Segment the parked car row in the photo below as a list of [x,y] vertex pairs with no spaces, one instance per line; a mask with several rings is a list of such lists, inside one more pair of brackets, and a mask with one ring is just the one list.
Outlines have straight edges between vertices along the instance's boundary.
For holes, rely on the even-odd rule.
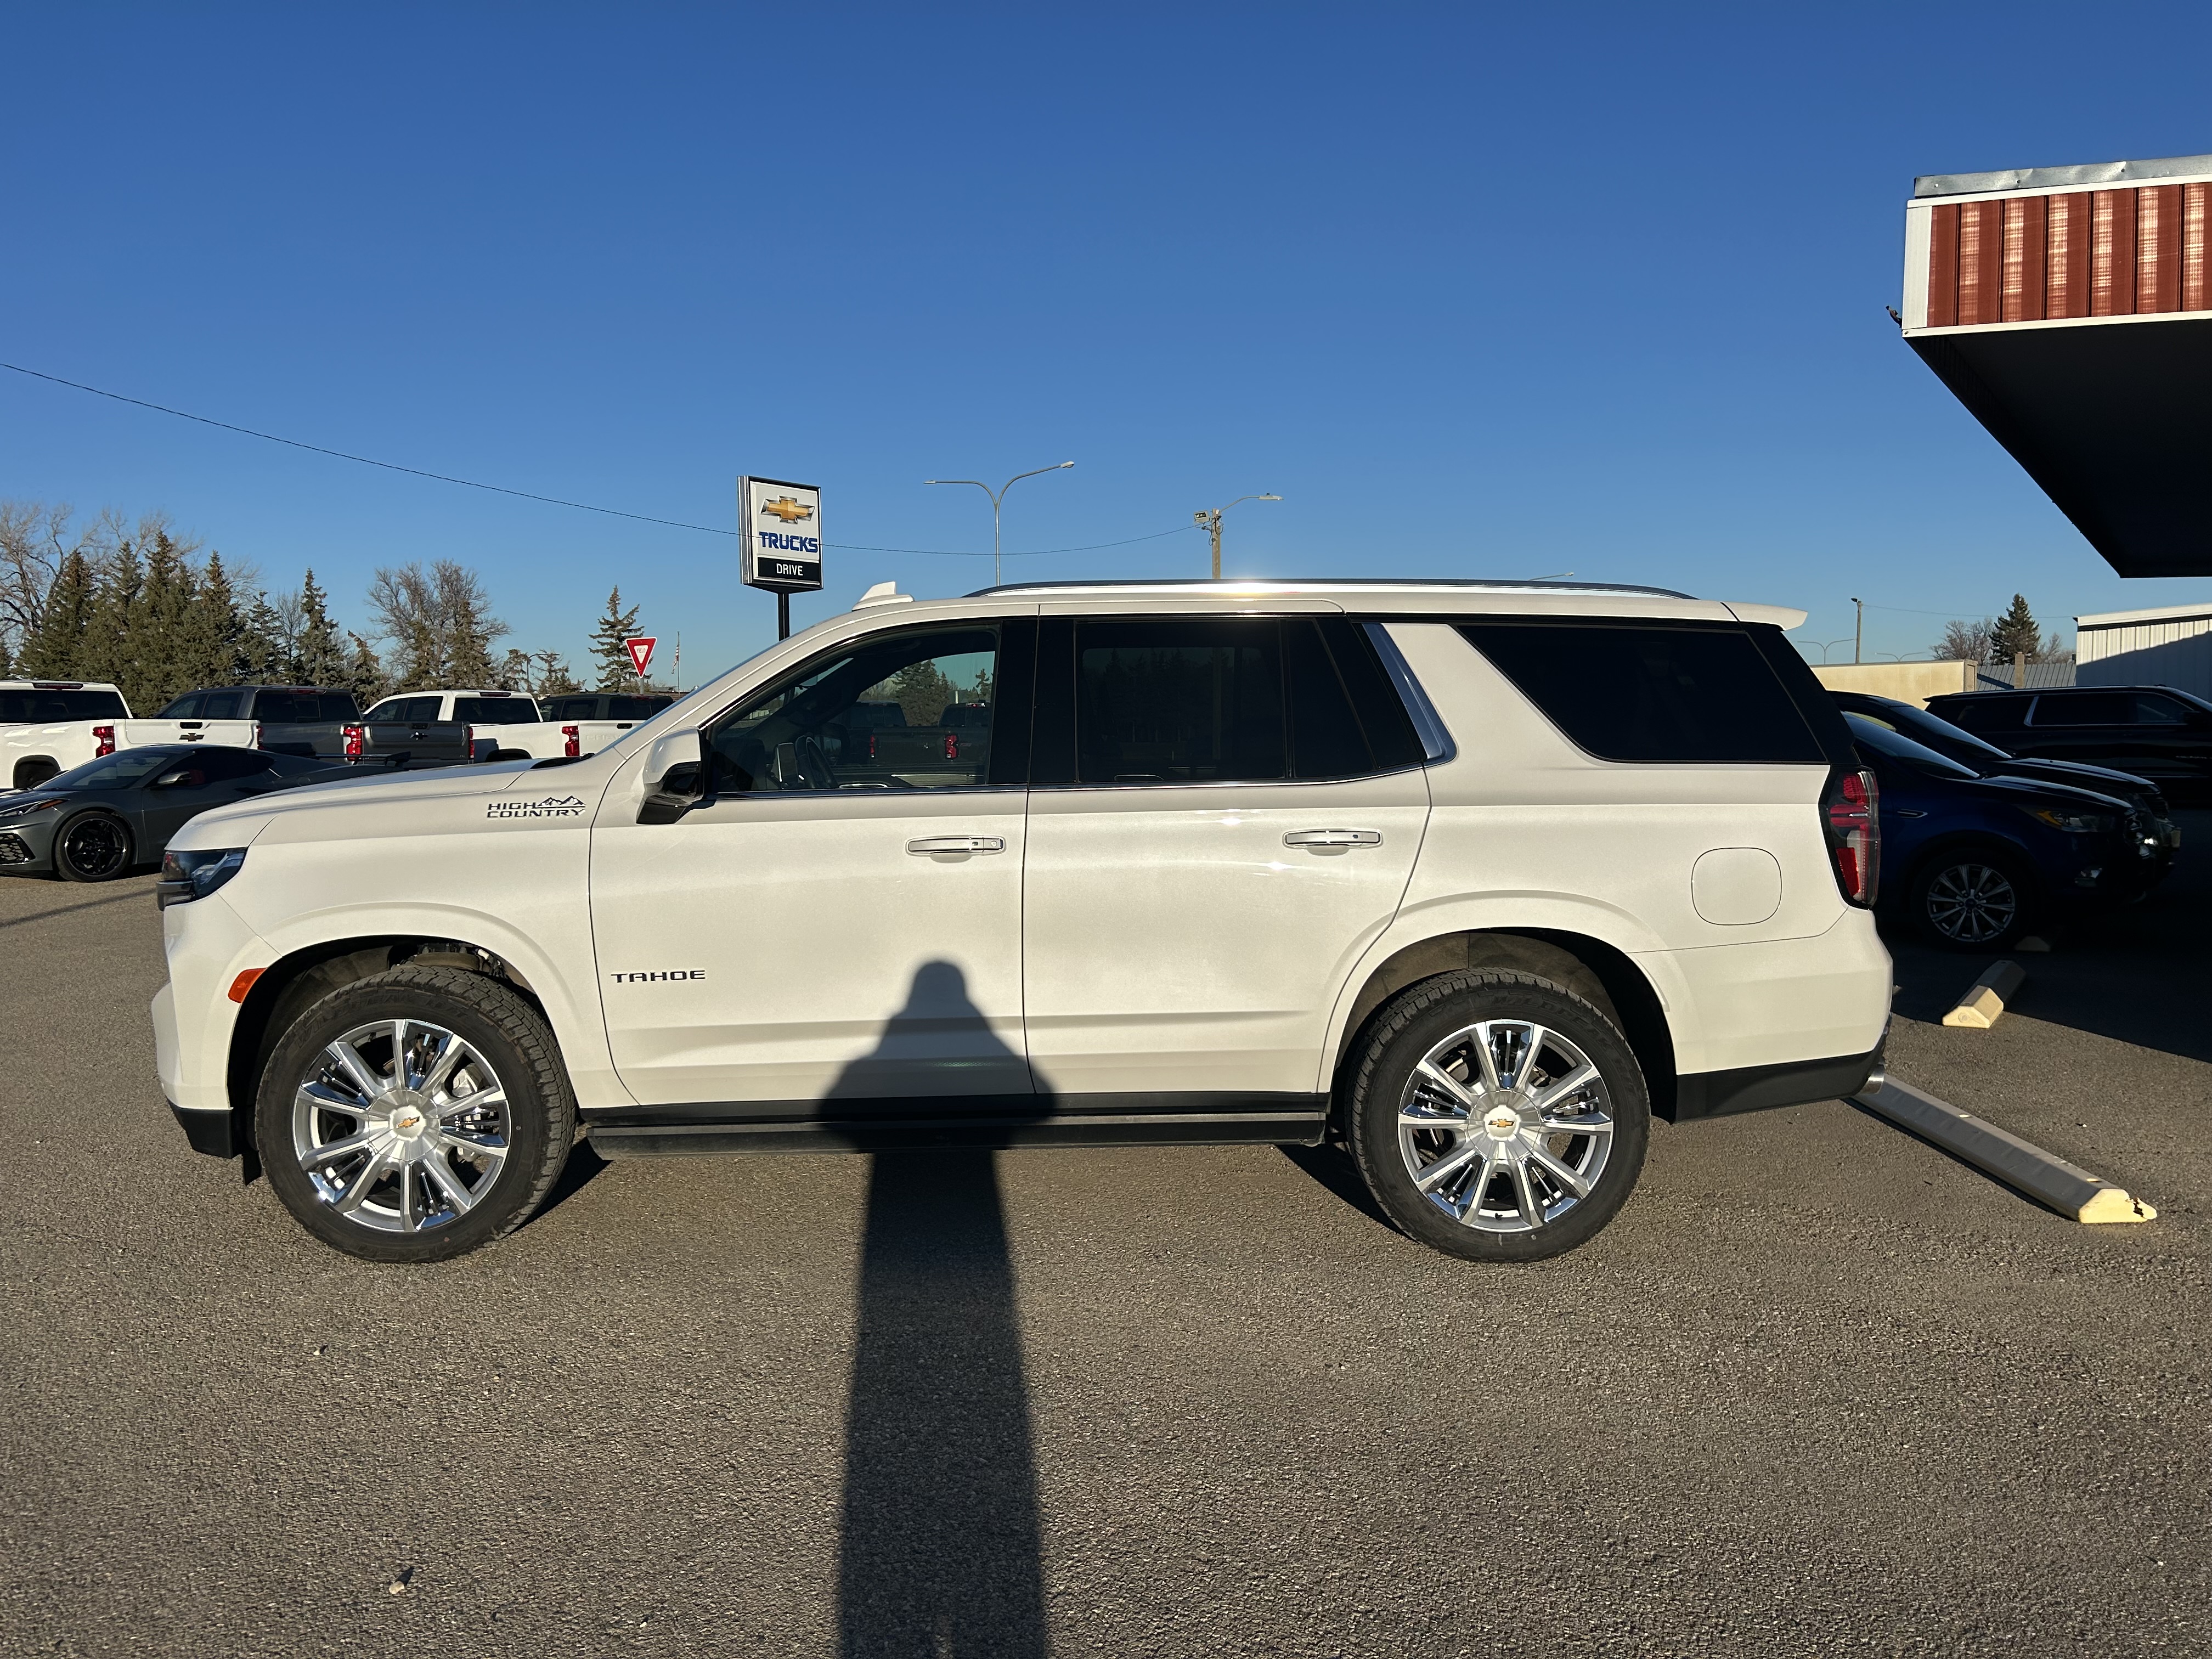
[[133,717],[119,690],[112,684],[70,681],[0,680],[0,784],[26,790],[87,762],[123,750],[173,743],[222,744],[330,761],[417,764],[592,754],[674,700],[669,694],[586,693],[563,696],[544,712],[532,696],[494,689],[414,692],[385,699],[363,716],[351,692],[323,687],[255,685],[195,690],[172,701],[150,719]]
[[[2008,949],[2030,931],[2086,908],[2136,902],[2167,877],[2181,839],[2163,792],[2149,778],[2079,761],[2013,754],[1977,732],[2017,735],[2006,714],[1986,711],[1984,701],[2033,704],[2077,693],[1976,694],[1933,699],[1929,709],[1888,698],[1836,690],[1829,696],[1844,713],[1856,747],[1878,782],[1878,822],[1891,888],[1881,908],[1947,948],[1989,952]],[[1933,711],[1939,707],[1966,718],[1958,724]]]

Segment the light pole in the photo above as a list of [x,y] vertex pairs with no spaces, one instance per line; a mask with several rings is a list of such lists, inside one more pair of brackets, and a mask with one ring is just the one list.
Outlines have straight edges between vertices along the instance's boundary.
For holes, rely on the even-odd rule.
[[1863,640],[1864,601],[1855,597],[1851,600],[1856,609],[1855,624],[1854,647],[1854,665],[1863,661]]
[[1071,460],[1017,475],[994,493],[980,480],[927,480],[925,484],[972,484],[985,490],[994,505],[994,586],[1002,585],[1002,568],[1000,536],[1000,507],[1005,495],[1013,483],[1030,477],[1071,467],[1075,464]]
[[1216,509],[1196,511],[1193,521],[1209,529],[1212,541],[1212,579],[1218,580],[1221,575],[1221,523],[1223,515],[1229,507],[1249,500],[1279,501],[1284,498],[1275,494],[1247,495]]

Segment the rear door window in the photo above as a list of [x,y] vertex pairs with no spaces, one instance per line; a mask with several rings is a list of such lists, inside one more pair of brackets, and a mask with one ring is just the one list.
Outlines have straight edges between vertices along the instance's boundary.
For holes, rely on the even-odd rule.
[[1828,756],[1763,653],[1742,627],[1726,624],[1495,620],[1459,624],[1457,630],[1576,744],[1593,757],[1609,761],[1702,764],[1826,764]]
[[2189,710],[2177,699],[2155,693],[2136,693],[2135,696],[2135,724],[2147,726],[2186,726],[2189,723]]
[[1941,708],[1934,710],[1942,718],[1969,732],[1981,734],[2019,730],[2024,726],[2030,699],[2026,697],[1977,694],[1942,700]]
[[246,692],[237,690],[207,692],[203,700],[200,718],[211,720],[239,718],[245,699]]
[[1279,622],[1267,618],[1175,618],[1077,622],[1074,643],[1077,782],[1126,786],[1280,781],[1289,776]]

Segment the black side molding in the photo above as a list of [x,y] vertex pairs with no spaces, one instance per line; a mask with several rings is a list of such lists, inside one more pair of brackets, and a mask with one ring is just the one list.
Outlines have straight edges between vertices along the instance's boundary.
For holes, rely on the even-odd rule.
[[747,1152],[872,1152],[946,1146],[1005,1148],[1133,1145],[1320,1144],[1325,1133],[1328,1097],[1318,1094],[1193,1093],[1063,1096],[1012,1096],[709,1103],[587,1114],[586,1130],[592,1148],[606,1158]]
[[1673,1121],[1678,1122],[1846,1097],[1860,1091],[1881,1070],[1883,1045],[1863,1054],[1679,1075]]

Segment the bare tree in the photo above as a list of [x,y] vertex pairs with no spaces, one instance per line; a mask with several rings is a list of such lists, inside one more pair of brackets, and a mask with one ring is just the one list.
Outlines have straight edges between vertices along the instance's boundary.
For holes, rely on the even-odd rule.
[[1961,660],[1984,664],[1990,660],[1993,623],[1989,618],[1972,621],[1954,620],[1947,623],[1942,638],[1931,647],[1931,653],[1936,660]]
[[388,647],[392,682],[401,689],[483,685],[495,682],[500,670],[490,656],[491,642],[512,630],[491,613],[488,589],[479,574],[452,560],[437,560],[427,568],[419,562],[376,569],[368,594],[377,635]]

